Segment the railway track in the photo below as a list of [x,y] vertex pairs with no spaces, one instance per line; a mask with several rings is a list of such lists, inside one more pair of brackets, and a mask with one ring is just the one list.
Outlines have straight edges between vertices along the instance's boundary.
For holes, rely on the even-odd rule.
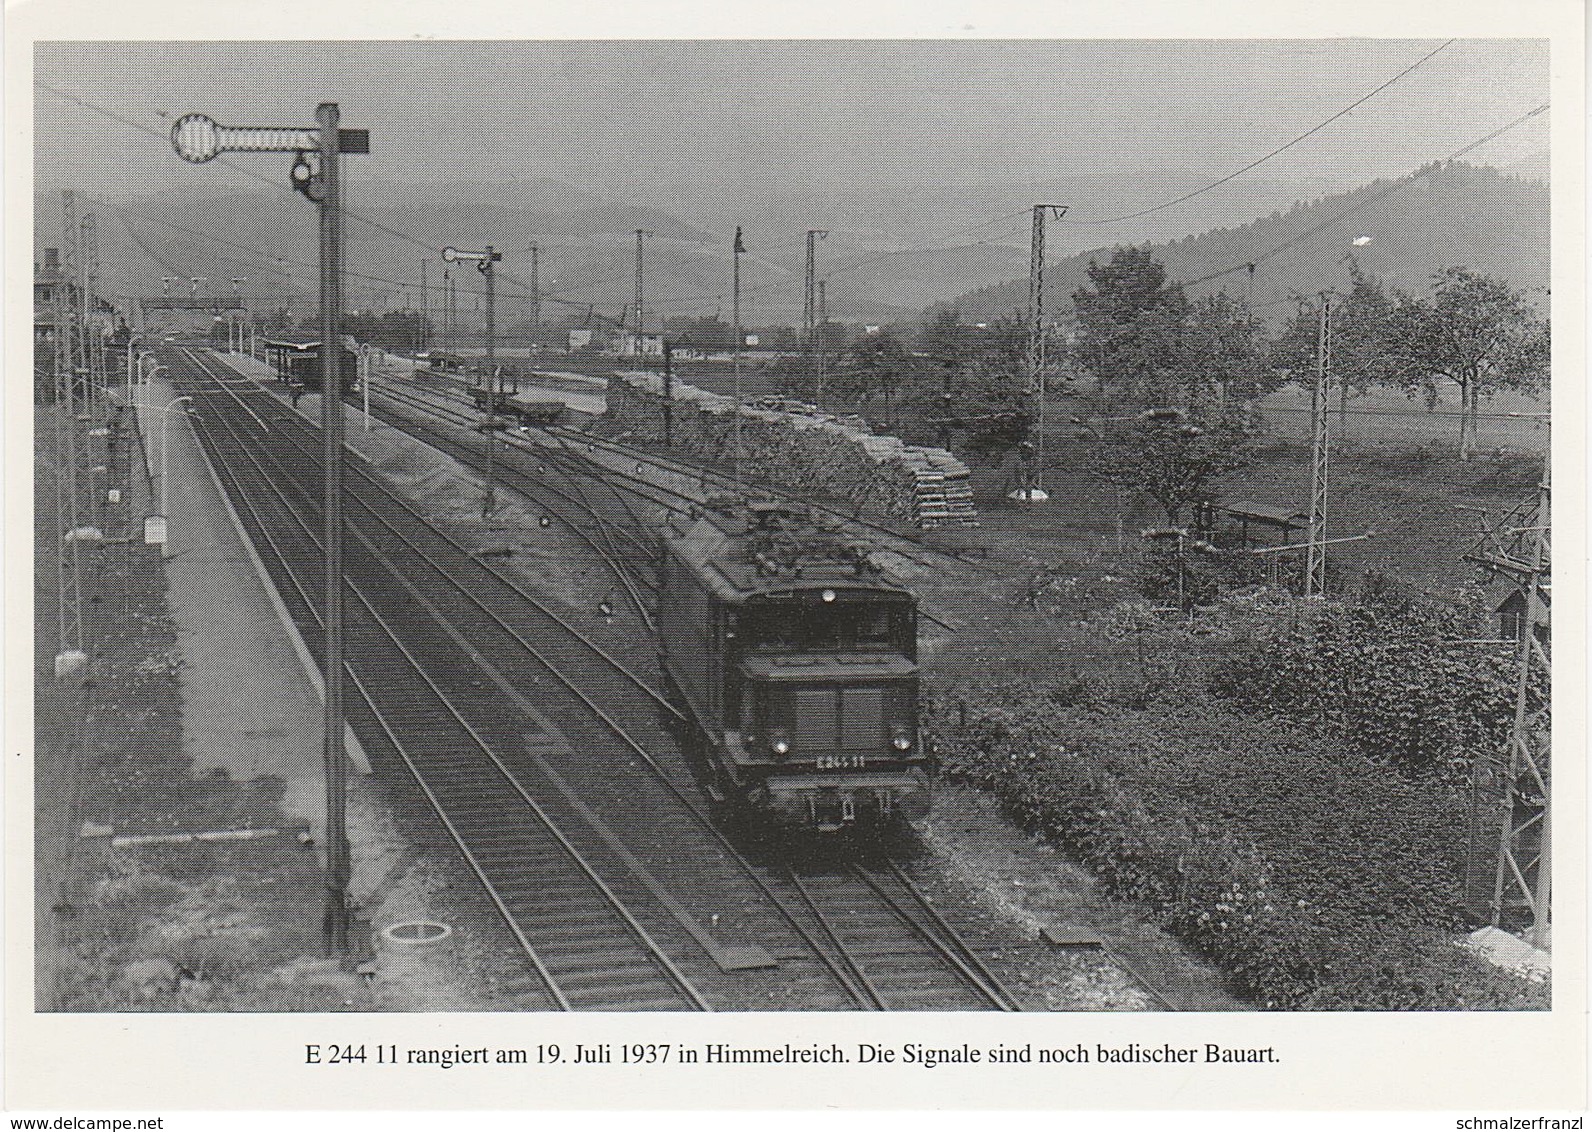
[[[715,469],[666,457],[567,426],[529,426],[523,434],[553,437],[577,451],[584,449],[588,454],[605,453],[637,466],[633,474],[610,464],[603,465],[603,473],[619,480],[638,495],[676,512],[702,502],[704,493],[742,492],[748,486]],[[866,532],[877,544],[929,568],[943,568],[952,563],[986,571],[987,567],[977,560],[928,545],[923,533],[869,519],[852,510],[803,497],[799,499],[775,487],[756,483],[755,490],[803,504],[813,512]],[[463,405],[471,404],[462,394],[472,386],[454,377],[434,377],[439,386],[422,386],[417,377],[410,387],[447,400],[420,402],[399,388],[399,382],[389,379],[381,392],[394,400],[408,400],[429,410],[453,411],[452,402]],[[671,489],[643,476],[644,468],[650,468],[702,485],[697,492]]]
[[[849,860],[826,865],[794,864],[786,868],[786,880],[820,926],[856,992],[878,1010],[1020,1009],[1019,1005],[895,864],[886,862],[882,870]],[[951,983],[938,975],[948,966],[958,970],[963,979]]]
[[[627,494],[673,514],[688,513],[713,496],[742,491],[731,479],[700,467],[677,462],[559,425],[521,428],[518,435],[504,434],[503,443],[534,460],[543,476],[554,471],[569,485],[558,494],[571,501],[583,482],[598,485],[624,509],[623,516],[593,517],[609,529],[629,527],[643,534],[627,540],[647,553],[646,565],[637,568],[635,561],[599,550],[616,574],[627,571],[635,585],[630,588],[632,598],[638,600],[638,590],[655,591],[647,569],[657,554],[656,544],[645,537],[646,524],[627,500]],[[451,389],[402,389],[390,381],[377,394],[405,411],[383,410],[381,417],[479,470],[482,456],[434,422],[474,429],[480,420],[472,403]],[[949,565],[988,569],[964,558],[920,546],[889,528],[804,500],[803,505],[828,515],[831,522],[859,527],[882,547],[926,570],[943,570]],[[954,632],[955,622],[920,606],[920,616]],[[695,488],[671,487],[660,481],[659,473],[683,483],[696,483]],[[533,497],[546,492],[546,484],[526,492]],[[774,496],[780,493],[760,485],[757,490]],[[577,503],[592,506],[587,498]]]
[[[551,1004],[562,1009],[708,1009],[707,1000],[648,928],[600,875],[590,845],[578,845],[565,821],[536,795],[546,794],[499,754],[503,743],[470,695],[482,700],[459,656],[447,656],[445,634],[410,617],[401,636],[393,625],[411,594],[381,573],[360,569],[352,582],[347,629],[351,680],[363,707],[364,737],[373,737],[412,774],[522,948]],[[315,572],[302,567],[320,556],[311,491],[294,500],[295,469],[263,459],[236,414],[228,413],[213,387],[189,386],[206,407],[199,428],[214,465],[301,626],[311,640],[320,636]]]
[[[601,559],[649,629],[653,626],[648,596],[657,590],[651,573],[657,554],[657,540],[647,537],[648,526],[621,492],[575,467],[573,455],[557,450],[537,453],[538,474],[532,477],[510,460],[494,460],[494,477],[500,485],[513,489],[558,519]],[[384,389],[379,396],[417,410],[421,414],[382,412],[382,419],[479,472],[486,462],[479,441],[462,437],[456,429],[479,430],[482,419],[472,404],[458,397],[452,403],[409,396]],[[599,490],[610,497],[605,506],[592,497]],[[503,435],[497,442],[513,445],[513,439]]]
[[[356,464],[349,482],[350,672],[358,703],[349,715],[369,750],[390,759],[413,777],[519,944],[551,1004],[570,1009],[702,1009],[748,1002],[805,1009],[1012,1009],[1015,1000],[997,984],[956,962],[955,932],[925,917],[900,916],[861,872],[824,877],[817,900],[800,897],[783,866],[753,863],[715,825],[695,791],[688,765],[658,720],[661,699],[649,684],[436,528]],[[191,354],[179,383],[205,404],[201,436],[306,638],[318,642],[317,591],[318,445],[306,422],[257,384]]]

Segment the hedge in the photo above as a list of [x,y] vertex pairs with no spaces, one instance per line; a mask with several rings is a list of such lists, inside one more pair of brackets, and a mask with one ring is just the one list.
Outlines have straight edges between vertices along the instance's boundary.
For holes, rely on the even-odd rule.
[[[1269,634],[1256,648],[1234,661],[1215,683],[1217,691],[1249,709],[1281,713],[1294,720],[1326,727],[1345,744],[1409,775],[1435,774],[1456,785],[1467,782],[1477,753],[1495,754],[1504,748],[1515,712],[1518,658],[1515,646],[1490,642],[1496,631],[1474,595],[1458,602],[1440,602],[1408,593],[1373,575],[1349,599],[1297,606],[1294,619]],[[1549,694],[1545,677],[1532,688],[1539,700]]]
[[1070,850],[1098,875],[1111,893],[1151,905],[1167,927],[1220,964],[1256,1004],[1277,1009],[1520,1009],[1547,1007],[1547,990],[1498,971],[1457,947],[1457,880],[1465,827],[1462,797],[1432,780],[1411,781],[1366,756],[1283,717],[1240,715],[1214,697],[1134,709],[1100,695],[1080,695],[1076,680],[1053,686],[961,695],[930,708],[944,775],[992,792],[1025,827]]

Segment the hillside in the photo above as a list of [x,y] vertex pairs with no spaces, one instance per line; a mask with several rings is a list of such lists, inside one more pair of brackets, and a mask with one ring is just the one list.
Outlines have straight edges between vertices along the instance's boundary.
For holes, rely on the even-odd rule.
[[[683,198],[666,208],[615,198],[547,177],[497,182],[351,183],[346,255],[349,309],[419,307],[420,261],[425,260],[434,318],[441,307],[442,262],[433,249],[493,245],[503,252],[498,294],[504,326],[529,317],[530,244],[538,244],[543,321],[585,317],[588,303],[601,315],[616,318],[633,298],[635,228],[654,231],[644,248],[649,315],[728,316],[735,210],[708,215],[700,200]],[[1461,263],[1528,289],[1547,283],[1548,191],[1543,184],[1484,168],[1454,163],[1402,181],[1384,181],[1303,202],[1242,225],[1150,245],[1175,278],[1190,280],[1236,265],[1240,270],[1202,287],[1245,294],[1243,264],[1295,239],[1300,242],[1261,262],[1253,281],[1253,302],[1273,321],[1288,313],[1287,296],[1347,282],[1340,260],[1357,234],[1376,238],[1355,252],[1364,269],[1408,290],[1418,289],[1441,267]],[[227,295],[236,276],[253,306],[278,308],[291,287],[294,310],[312,304],[319,241],[312,206],[288,191],[220,195],[122,197],[116,207],[86,199],[79,210],[96,212],[104,277],[112,293],[158,295],[163,277],[205,276],[201,295]],[[817,212],[836,216],[817,254],[831,317],[850,322],[909,321],[928,304],[955,306],[967,317],[984,319],[1022,310],[1027,306],[1026,219],[1019,214],[1005,228],[968,228],[959,245],[887,227],[885,215],[833,201]],[[805,225],[795,204],[774,200],[747,216],[741,272],[744,323],[800,325]],[[1110,244],[1047,265],[1047,307],[1059,312],[1085,278],[1089,258],[1109,259]],[[58,244],[59,195],[35,194],[36,247]],[[1177,214],[1183,223],[1242,214],[1243,203],[1199,200]],[[471,273],[458,273],[460,319],[477,319],[481,281]],[[1250,208],[1289,198],[1284,183],[1259,181],[1244,188]],[[1078,178],[1074,200],[1096,199],[1108,189],[1101,178]],[[1124,207],[1154,204],[1141,185],[1117,192]],[[1055,224],[1051,246],[1079,247],[1079,231]],[[1151,216],[1139,233],[1175,230],[1173,223]],[[1340,214],[1344,219],[1300,240],[1304,233]],[[1011,213],[1010,192],[999,208]]]
[[[1352,253],[1366,272],[1409,292],[1420,292],[1440,268],[1461,264],[1527,291],[1546,288],[1549,277],[1549,188],[1542,182],[1517,178],[1489,168],[1450,162],[1398,180],[1380,180],[1354,190],[1301,203],[1239,227],[1215,229],[1179,240],[1148,245],[1173,280],[1190,281],[1236,266],[1236,271],[1189,289],[1191,296],[1222,290],[1250,299],[1258,314],[1275,323],[1289,315],[1289,297],[1347,285],[1346,255]],[[987,319],[1025,310],[1028,302],[1027,275],[966,293],[944,304],[970,319]],[[1111,244],[1046,266],[1047,310],[1059,311],[1070,305],[1071,294],[1086,284],[1088,263],[1110,259]],[[1242,265],[1257,261],[1252,283]],[[1372,242],[1355,248],[1354,238],[1372,236]]]

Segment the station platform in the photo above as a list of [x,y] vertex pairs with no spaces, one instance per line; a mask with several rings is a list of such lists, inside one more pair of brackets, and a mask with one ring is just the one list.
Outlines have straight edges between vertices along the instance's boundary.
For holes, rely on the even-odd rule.
[[147,463],[149,512],[167,511],[166,573],[168,601],[182,653],[183,744],[197,775],[219,768],[238,781],[273,775],[286,784],[280,806],[286,815],[306,823],[319,844],[325,809],[322,767],[322,701],[301,655],[259,573],[181,404],[171,405],[179,393],[158,378],[140,387],[139,417]]

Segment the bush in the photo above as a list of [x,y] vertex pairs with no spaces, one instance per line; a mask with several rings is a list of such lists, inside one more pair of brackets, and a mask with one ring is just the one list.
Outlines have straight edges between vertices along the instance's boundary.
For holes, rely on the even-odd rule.
[[[1377,576],[1370,576],[1352,598],[1298,607],[1292,623],[1281,624],[1259,647],[1235,660],[1215,681],[1216,691],[1248,709],[1282,713],[1298,721],[1325,726],[1340,742],[1410,774],[1436,774],[1456,785],[1467,781],[1474,758],[1503,749],[1514,715],[1518,662],[1512,646],[1484,644],[1495,632],[1476,599],[1446,604],[1415,596]],[[1545,679],[1535,690],[1540,699],[1548,694]]]
[[1280,717],[1238,716],[1213,699],[1130,708],[1071,678],[1047,701],[1053,710],[1042,714],[964,698],[930,709],[944,774],[992,792],[1025,827],[1068,849],[1096,872],[1111,892],[1157,908],[1165,925],[1221,964],[1259,1005],[1291,1009],[1441,1009],[1546,1006],[1545,992],[1494,970],[1456,948],[1458,861],[1464,842],[1463,798],[1430,780],[1409,781],[1354,750]]

